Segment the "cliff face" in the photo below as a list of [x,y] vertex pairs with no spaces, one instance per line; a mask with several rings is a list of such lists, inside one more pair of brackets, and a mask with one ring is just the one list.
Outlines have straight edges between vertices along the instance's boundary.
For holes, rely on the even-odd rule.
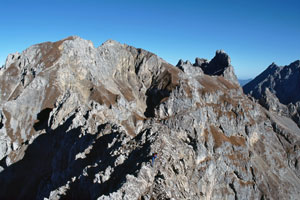
[[[197,59],[194,65],[182,61],[174,67],[152,53],[113,41],[108,41],[96,49],[91,42],[77,37],[71,37],[54,43],[44,43],[32,46],[20,54],[9,55],[5,65],[0,72],[1,89],[0,94],[0,199],[178,199],[297,199],[300,195],[300,173],[299,169],[300,153],[300,130],[291,119],[269,111],[244,95],[233,72],[229,56],[222,51],[218,51],[212,60]],[[153,153],[157,153],[158,157],[151,163]]]

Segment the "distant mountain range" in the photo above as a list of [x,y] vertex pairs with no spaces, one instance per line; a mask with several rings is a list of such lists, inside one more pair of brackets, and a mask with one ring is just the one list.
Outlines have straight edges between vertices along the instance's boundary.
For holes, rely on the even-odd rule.
[[254,79],[251,78],[249,79],[238,79],[238,81],[242,87],[252,80]]

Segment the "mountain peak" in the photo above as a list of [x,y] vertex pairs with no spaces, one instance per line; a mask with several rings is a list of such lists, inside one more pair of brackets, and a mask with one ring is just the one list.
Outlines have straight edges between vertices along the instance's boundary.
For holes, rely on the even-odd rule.
[[264,91],[267,87],[271,91],[275,92],[275,94],[281,103],[286,104],[290,103],[294,103],[300,100],[300,95],[297,88],[300,88],[300,72],[298,67],[299,65],[299,59],[286,66],[277,66],[274,62],[263,72],[250,82],[243,87],[245,93],[250,94],[259,100],[263,94]]
[[297,60],[286,66],[277,66],[274,62],[264,71],[254,79],[247,84],[243,88],[244,92],[251,95],[258,100],[259,100],[260,104],[270,111],[275,112],[280,115],[286,116],[294,120],[300,128],[300,95],[299,91],[300,85],[300,64],[299,60]]
[[233,83],[239,85],[238,80],[231,65],[231,61],[229,56],[225,52],[224,50],[217,50],[214,57],[209,63],[207,59],[205,59],[197,57],[195,58],[195,62],[193,65],[188,61],[184,62],[181,58],[179,61],[176,66],[192,75],[193,74],[204,74],[202,73],[212,76],[222,76]]
[[199,67],[207,65],[208,63],[207,59],[200,58],[196,57],[195,59],[195,63],[192,65],[196,66],[200,66]]
[[105,41],[101,46],[108,46],[119,45],[123,45],[117,41],[112,39],[109,39]]
[[[197,57],[193,65],[189,62],[180,61],[176,67],[168,63],[153,53],[111,40],[107,41],[96,49],[90,41],[75,37],[71,37],[55,42],[47,42],[32,46],[21,53],[10,55],[6,66],[0,70],[0,180],[1,184],[0,199],[103,199],[244,199],[297,199],[300,194],[298,155],[300,130],[292,120],[267,110],[244,94],[235,79],[229,56],[224,51],[217,51],[211,62]],[[279,108],[277,102],[268,91],[265,104],[275,109]],[[292,104],[289,109],[296,113],[297,108]]]

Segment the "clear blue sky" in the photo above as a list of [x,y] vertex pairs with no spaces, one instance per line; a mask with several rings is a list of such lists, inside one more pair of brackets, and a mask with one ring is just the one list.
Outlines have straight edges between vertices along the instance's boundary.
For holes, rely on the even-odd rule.
[[0,7],[0,65],[4,64],[7,54],[23,50],[31,45],[46,41],[56,41],[71,35],[77,35],[94,42],[96,47],[108,39],[112,39],[151,51],[172,64],[176,64],[180,58],[193,61],[195,57],[201,57],[211,59],[217,49],[223,49],[230,55],[235,71],[239,78],[249,78],[257,75],[273,62],[283,66],[300,58],[300,0],[271,0],[267,1],[261,0],[211,0],[199,1],[153,0],[106,0],[102,1],[82,0],[66,1],[68,0],[8,1],[1,0]]

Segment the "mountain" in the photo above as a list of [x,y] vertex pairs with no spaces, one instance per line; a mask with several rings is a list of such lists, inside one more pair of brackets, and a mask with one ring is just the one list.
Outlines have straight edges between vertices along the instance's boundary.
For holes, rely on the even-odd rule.
[[259,101],[264,107],[277,113],[291,118],[300,126],[300,94],[299,90],[300,86],[300,59],[286,66],[277,66],[274,62],[263,72],[250,82],[243,87],[245,93],[249,94]]
[[[210,60],[196,58],[195,63],[179,61],[177,66],[173,66],[154,54],[147,51],[110,40],[95,48],[91,42],[75,36],[56,42],[48,42],[34,45],[22,52],[8,55],[5,65],[0,70],[0,199],[204,199],[298,199],[300,195],[300,130],[294,121],[289,118],[270,111],[258,104],[256,100],[245,95],[237,80],[228,55],[223,51],[217,51],[215,57]],[[157,152],[157,158],[152,157]]]
[[252,80],[254,79],[238,79],[238,81],[242,87],[248,83]]
[[297,60],[289,65],[280,67],[273,63],[263,72],[250,82],[243,87],[245,93],[250,94],[254,97],[258,99],[262,96],[266,88],[269,88],[270,92],[274,94],[278,98],[281,103],[285,104],[294,103],[300,100],[300,94],[299,90],[300,86],[300,60]]

